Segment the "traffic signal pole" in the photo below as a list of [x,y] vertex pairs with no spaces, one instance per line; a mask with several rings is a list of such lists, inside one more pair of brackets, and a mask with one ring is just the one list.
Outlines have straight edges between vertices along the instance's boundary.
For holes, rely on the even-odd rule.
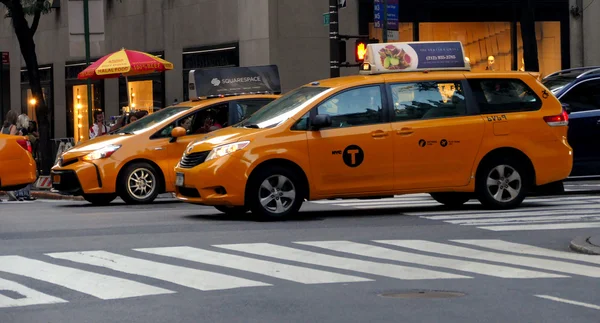
[[[90,66],[90,59],[91,61],[90,54],[90,42],[89,9],[89,4],[88,0],[83,0],[84,22],[84,31],[85,45],[86,67]],[[86,82],[87,92],[88,118],[89,126],[90,128],[95,121],[93,119],[93,115],[91,81],[89,77]]]
[[340,65],[339,58],[340,54],[339,45],[339,16],[338,18],[339,5],[338,0],[329,0],[329,20],[330,18],[329,27],[330,49],[330,78],[340,77]]

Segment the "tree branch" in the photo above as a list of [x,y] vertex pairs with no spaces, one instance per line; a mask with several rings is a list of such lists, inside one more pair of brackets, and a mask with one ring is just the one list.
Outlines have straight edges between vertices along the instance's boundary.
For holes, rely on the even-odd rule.
[[30,28],[31,30],[31,34],[33,35],[35,34],[38,27],[42,12],[42,10],[45,0],[37,0],[35,6],[35,11],[34,18],[32,24]]

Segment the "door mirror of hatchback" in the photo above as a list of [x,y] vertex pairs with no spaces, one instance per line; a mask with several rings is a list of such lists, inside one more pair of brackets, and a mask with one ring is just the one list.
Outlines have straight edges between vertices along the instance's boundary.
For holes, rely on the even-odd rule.
[[170,142],[174,142],[180,137],[185,136],[187,132],[185,128],[181,127],[175,127],[171,132],[171,137]]
[[311,123],[311,127],[315,130],[318,130],[322,128],[331,127],[332,123],[330,115],[326,114],[319,114],[314,117],[314,118]]

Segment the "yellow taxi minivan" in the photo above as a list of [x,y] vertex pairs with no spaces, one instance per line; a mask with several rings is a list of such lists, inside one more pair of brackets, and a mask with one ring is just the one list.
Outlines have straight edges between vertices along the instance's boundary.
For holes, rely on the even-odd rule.
[[32,155],[32,147],[28,137],[0,134],[0,190],[11,191],[20,189],[35,182],[37,178],[37,168],[36,163]]
[[282,218],[297,212],[304,200],[336,198],[373,198],[411,193],[428,193],[441,204],[457,207],[474,198],[489,208],[506,209],[519,206],[531,188],[567,178],[572,166],[572,150],[567,142],[568,116],[557,99],[529,72],[472,72],[460,42],[369,43],[359,75],[321,80],[299,87],[267,105],[238,125],[214,132],[190,144],[175,169],[176,195],[179,200],[196,204],[214,206],[224,213],[243,213],[249,211],[260,218]]
[[63,194],[79,195],[92,204],[105,205],[110,203],[118,196],[129,204],[151,203],[161,193],[174,191],[175,176],[173,171],[188,144],[193,140],[219,128],[224,128],[242,121],[263,106],[279,97],[281,92],[277,65],[207,69],[190,71],[189,80],[190,100],[155,112],[107,135],[98,137],[78,145],[62,154],[51,173],[54,188]]

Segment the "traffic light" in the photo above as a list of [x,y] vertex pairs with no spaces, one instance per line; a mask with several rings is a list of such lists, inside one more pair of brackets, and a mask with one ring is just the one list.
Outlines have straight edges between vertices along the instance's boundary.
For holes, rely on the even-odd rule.
[[357,39],[355,43],[355,61],[360,63],[363,62],[365,57],[368,40],[364,39]]

